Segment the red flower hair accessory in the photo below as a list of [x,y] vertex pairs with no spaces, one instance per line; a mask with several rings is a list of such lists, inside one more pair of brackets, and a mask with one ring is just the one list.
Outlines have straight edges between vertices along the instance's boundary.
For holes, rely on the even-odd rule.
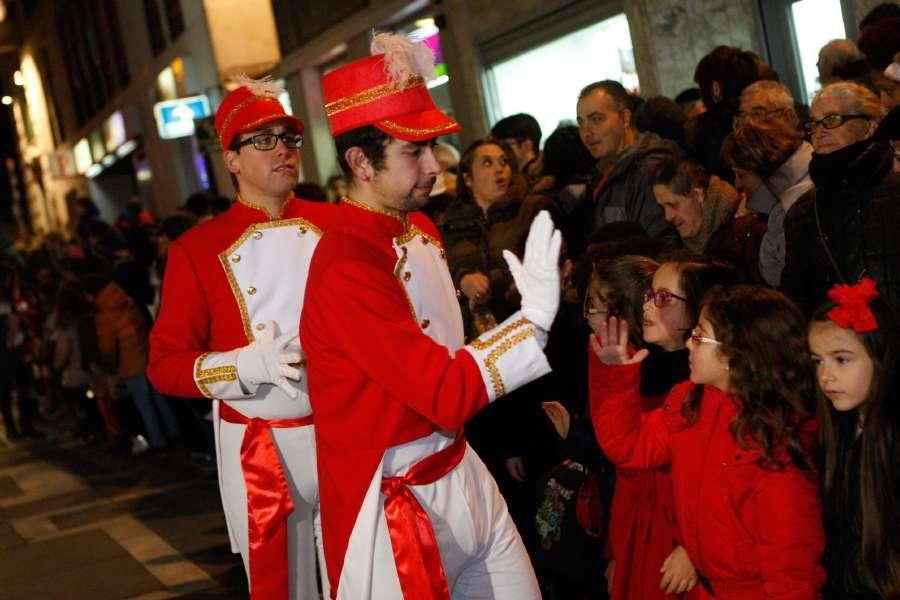
[[880,296],[873,279],[866,277],[854,285],[836,284],[827,294],[829,298],[839,305],[828,311],[827,316],[832,322],[845,329],[851,328],[857,333],[863,333],[878,330],[878,323],[868,303]]

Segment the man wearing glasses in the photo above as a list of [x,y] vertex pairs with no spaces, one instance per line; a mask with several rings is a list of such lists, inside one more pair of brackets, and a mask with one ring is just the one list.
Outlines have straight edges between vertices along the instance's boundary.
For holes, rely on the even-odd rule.
[[152,332],[148,374],[158,390],[174,396],[212,398],[220,488],[232,549],[242,555],[253,598],[317,599],[313,521],[317,516],[318,492],[315,443],[303,356],[297,332],[310,258],[334,211],[332,206],[295,199],[292,190],[298,179],[299,150],[303,139],[303,123],[286,113],[277,98],[282,90],[270,82],[241,79],[241,85],[225,97],[214,119],[225,162],[239,193],[230,210],[189,230],[170,246],[158,318]]

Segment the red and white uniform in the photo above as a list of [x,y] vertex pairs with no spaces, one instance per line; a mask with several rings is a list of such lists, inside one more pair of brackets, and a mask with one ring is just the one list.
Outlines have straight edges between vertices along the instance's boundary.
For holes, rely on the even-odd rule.
[[[309,359],[309,387],[316,420],[323,539],[333,597],[345,599],[481,598],[527,600],[541,597],[531,565],[495,483],[479,458],[455,432],[490,401],[550,371],[535,336],[536,328],[519,313],[465,347],[461,315],[439,234],[427,217],[415,212],[405,221],[345,200],[318,248],[311,266],[300,337]],[[405,530],[392,524],[412,517],[398,497],[410,492],[430,523],[436,548],[413,538],[421,531],[422,520]]]
[[[308,266],[314,250],[335,211],[333,206],[292,199],[286,202],[279,217],[271,220],[263,210],[237,201],[227,212],[188,231],[170,246],[158,318],[151,333],[151,350],[148,374],[155,387],[163,393],[183,397],[205,396],[213,401],[220,488],[233,551],[241,552],[255,598],[280,596],[254,589],[253,567],[267,569],[266,574],[288,573],[291,599],[318,599],[315,571],[313,524],[318,499],[313,426],[306,425],[311,409],[304,375],[298,384],[300,395],[294,400],[276,386],[262,385],[249,390],[237,377],[236,353],[271,326],[275,337],[296,327],[304,299]],[[242,442],[244,466],[256,460],[257,473],[276,478],[275,488],[289,490],[290,497],[279,498],[269,490],[287,514],[288,564],[252,565],[253,541],[254,512],[248,512],[246,470],[242,466]],[[270,463],[259,463],[260,447],[268,444]],[[258,440],[244,439],[249,423]],[[258,488],[270,487],[263,481]]]

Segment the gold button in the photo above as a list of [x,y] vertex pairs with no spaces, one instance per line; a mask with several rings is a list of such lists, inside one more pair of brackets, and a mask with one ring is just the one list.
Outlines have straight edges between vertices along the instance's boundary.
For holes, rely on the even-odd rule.
[[238,254],[233,254],[230,259],[232,263],[236,263],[240,262],[241,258],[242,257]]
[[246,289],[248,295],[254,295],[257,291],[257,289],[255,287],[251,286]]
[[259,331],[263,331],[265,328],[266,327],[264,323],[258,323],[256,326],[256,330]]
[[427,238],[423,237],[421,237],[423,245],[427,245],[429,242],[429,240]]
[[303,227],[299,227],[299,232],[300,234],[304,234],[307,232],[307,228]]
[[440,257],[445,260],[446,260],[447,255],[445,250],[441,249],[440,253]]
[[411,278],[411,272],[405,272],[403,276],[404,281],[408,282]]
[[427,328],[430,324],[430,320],[426,319],[425,319],[420,323],[420,327],[423,329]]
[[259,240],[261,239],[263,234],[262,233],[261,231],[255,231],[252,235],[255,240]]
[[400,248],[404,257],[408,255],[408,248],[404,246]]

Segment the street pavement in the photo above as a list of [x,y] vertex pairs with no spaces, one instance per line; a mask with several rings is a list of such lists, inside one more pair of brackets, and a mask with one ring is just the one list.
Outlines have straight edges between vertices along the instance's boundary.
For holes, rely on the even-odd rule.
[[111,454],[102,446],[71,438],[66,422],[43,421],[45,438],[13,441],[0,437],[0,598],[7,600],[96,600],[188,598],[248,598],[247,587],[239,555],[231,554],[214,469],[195,466],[183,449],[134,457]]

